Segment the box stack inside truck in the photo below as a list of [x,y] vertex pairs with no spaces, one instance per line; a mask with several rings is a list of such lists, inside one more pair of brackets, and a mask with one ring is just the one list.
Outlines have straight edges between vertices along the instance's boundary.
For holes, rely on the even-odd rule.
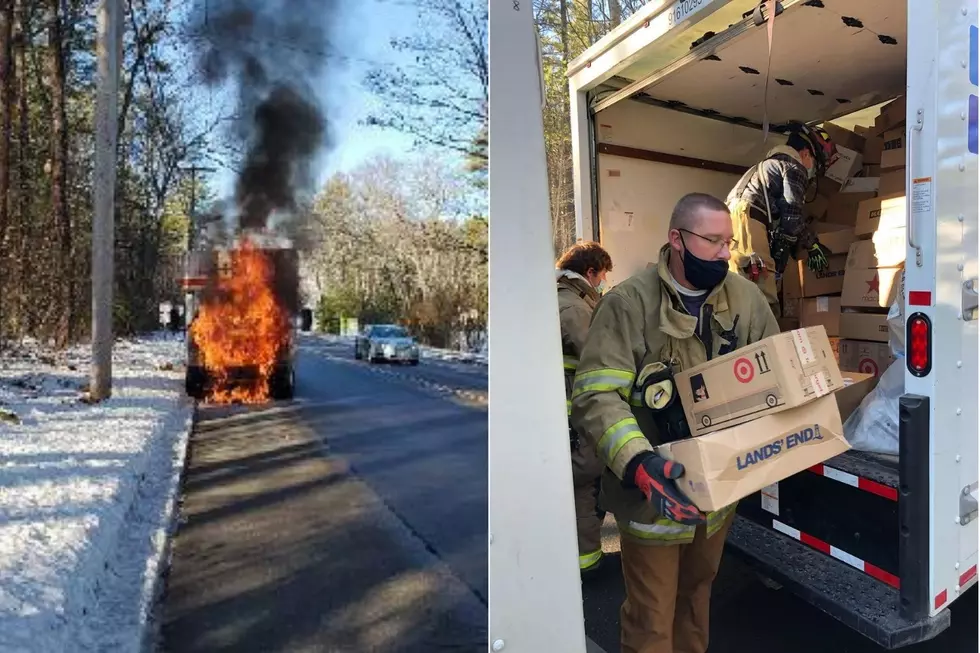
[[782,279],[782,330],[823,325],[831,338],[842,371],[855,373],[853,381],[866,380],[863,390],[867,393],[894,358],[889,346],[888,309],[901,297],[905,254],[905,99],[900,97],[882,106],[872,124],[855,124],[851,130],[829,122],[823,125],[837,146],[841,158],[817,181],[817,192],[806,205],[806,212],[820,240],[831,252],[829,269],[817,274],[807,268],[805,254],[801,254],[800,261],[791,261]]

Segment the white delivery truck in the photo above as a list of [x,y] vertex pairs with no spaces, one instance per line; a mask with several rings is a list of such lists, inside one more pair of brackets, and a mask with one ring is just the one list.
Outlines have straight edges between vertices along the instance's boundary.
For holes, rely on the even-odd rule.
[[[776,5],[774,21],[755,0],[652,0],[572,63],[569,69],[577,236],[602,242],[615,261],[612,284],[656,260],[673,204],[685,193],[700,190],[724,198],[743,172],[780,140],[780,127],[793,120],[820,124],[906,95],[906,373],[899,411],[899,455],[891,458],[852,451],[780,483],[777,503],[764,506],[759,493],[743,499],[728,547],[764,575],[890,650],[929,639],[950,625],[949,606],[978,582],[978,320],[977,3],[973,0],[785,0]],[[531,71],[537,50],[528,0],[491,1],[491,261],[491,449],[490,648],[495,651],[584,650],[561,385],[552,267],[541,122],[534,112],[541,104],[540,72]]]

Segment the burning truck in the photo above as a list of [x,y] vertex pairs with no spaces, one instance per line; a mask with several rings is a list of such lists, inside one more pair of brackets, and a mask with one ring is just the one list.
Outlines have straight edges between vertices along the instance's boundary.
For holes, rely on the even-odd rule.
[[294,394],[295,323],[299,309],[299,264],[297,252],[288,241],[259,232],[244,234],[227,246],[214,246],[189,252],[185,265],[183,284],[185,291],[185,315],[191,316],[187,331],[187,368],[185,380],[187,395],[214,403],[260,403],[270,400],[289,400]]

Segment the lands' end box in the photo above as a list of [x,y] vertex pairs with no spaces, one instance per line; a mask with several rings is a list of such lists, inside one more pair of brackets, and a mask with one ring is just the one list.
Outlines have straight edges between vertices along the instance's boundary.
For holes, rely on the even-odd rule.
[[700,436],[799,406],[831,393],[843,387],[842,377],[825,328],[820,325],[775,335],[743,347],[732,353],[675,374],[675,382],[692,435]]
[[718,510],[765,487],[847,451],[850,447],[844,437],[841,417],[836,397],[831,393],[800,406],[702,436],[668,443],[657,448],[661,456],[684,464],[685,473],[677,482],[678,487],[702,511]]

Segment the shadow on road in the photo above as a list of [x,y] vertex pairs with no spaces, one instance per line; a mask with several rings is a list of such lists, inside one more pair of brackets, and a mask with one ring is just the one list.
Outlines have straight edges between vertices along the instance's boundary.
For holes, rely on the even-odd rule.
[[345,463],[325,456],[319,441],[297,417],[298,410],[205,408],[191,439],[181,524],[173,544],[173,560],[162,610],[162,650],[176,652],[209,651],[477,651],[486,649],[486,613],[475,597],[413,538],[364,483],[349,474]]

